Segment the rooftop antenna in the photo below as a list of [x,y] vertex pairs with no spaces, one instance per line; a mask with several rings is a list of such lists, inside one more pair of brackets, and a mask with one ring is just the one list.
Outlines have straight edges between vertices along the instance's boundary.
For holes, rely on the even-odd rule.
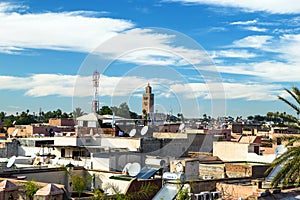
[[99,81],[100,75],[98,71],[94,71],[93,76],[93,82],[94,94],[92,104],[92,112],[97,113],[99,109],[98,91],[99,85]]

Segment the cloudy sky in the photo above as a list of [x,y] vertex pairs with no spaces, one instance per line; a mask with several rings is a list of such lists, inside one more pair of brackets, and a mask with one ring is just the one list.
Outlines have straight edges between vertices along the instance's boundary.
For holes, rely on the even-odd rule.
[[155,96],[155,110],[162,112],[182,113],[186,116],[219,115],[246,116],[258,114],[264,115],[270,111],[280,111],[293,112],[277,99],[277,95],[286,96],[282,89],[299,85],[300,65],[300,4],[295,0],[249,0],[244,1],[226,0],[147,0],[109,1],[79,0],[66,1],[52,0],[24,0],[20,1],[0,1],[0,90],[1,94],[0,111],[14,113],[29,110],[37,113],[40,108],[44,111],[60,109],[69,113],[76,107],[80,107],[89,113],[93,96],[92,73],[96,70],[100,72],[99,100],[101,105],[117,105],[126,101],[134,112],[141,113],[141,96],[148,82],[152,85]]

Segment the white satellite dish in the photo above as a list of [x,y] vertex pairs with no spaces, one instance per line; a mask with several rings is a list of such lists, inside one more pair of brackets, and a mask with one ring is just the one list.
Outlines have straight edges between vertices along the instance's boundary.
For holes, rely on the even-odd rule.
[[141,165],[139,163],[135,162],[136,163],[133,163],[129,166],[128,173],[129,176],[135,176],[139,173],[141,169]]
[[127,174],[130,166],[133,164],[131,163],[127,163],[124,167],[122,171],[122,173]]
[[12,156],[9,160],[7,164],[7,168],[9,168],[13,166],[15,162],[16,158],[16,156]]
[[129,134],[130,138],[131,137],[135,136],[136,132],[136,129],[132,129]]
[[148,126],[144,126],[141,130],[141,135],[145,135],[148,131]]
[[185,124],[183,122],[181,125],[180,123],[179,130],[182,132],[185,127]]
[[176,165],[176,172],[183,172],[184,167],[183,166],[181,162],[178,162],[174,165]]
[[15,137],[16,137],[18,133],[18,129],[15,129],[13,132],[12,136]]

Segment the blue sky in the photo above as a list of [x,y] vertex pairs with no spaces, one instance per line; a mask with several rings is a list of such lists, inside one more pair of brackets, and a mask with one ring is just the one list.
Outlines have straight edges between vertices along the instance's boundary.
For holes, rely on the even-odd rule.
[[25,0],[21,1],[0,1],[0,90],[1,94],[0,111],[12,113],[28,110],[32,112],[55,110],[59,108],[70,113],[74,107],[82,107],[86,112],[90,112],[90,104],[93,94],[91,74],[95,69],[101,72],[99,95],[101,105],[118,105],[122,102],[126,101],[134,112],[141,113],[141,96],[148,82],[152,85],[155,96],[155,109],[159,112],[182,112],[186,116],[219,115],[244,116],[259,114],[264,115],[270,111],[292,111],[276,98],[279,95],[287,97],[283,89],[299,85],[300,63],[300,5],[296,0],[248,1],[220,0],[143,0],[120,1],[68,0],[64,1],[54,0]]

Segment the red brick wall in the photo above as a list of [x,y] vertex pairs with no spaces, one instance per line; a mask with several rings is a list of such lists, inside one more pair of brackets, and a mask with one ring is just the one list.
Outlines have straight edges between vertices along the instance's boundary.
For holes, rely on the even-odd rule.
[[60,119],[52,118],[50,119],[49,120],[49,125],[52,126],[73,126],[75,125],[74,120],[75,119],[63,118]]

